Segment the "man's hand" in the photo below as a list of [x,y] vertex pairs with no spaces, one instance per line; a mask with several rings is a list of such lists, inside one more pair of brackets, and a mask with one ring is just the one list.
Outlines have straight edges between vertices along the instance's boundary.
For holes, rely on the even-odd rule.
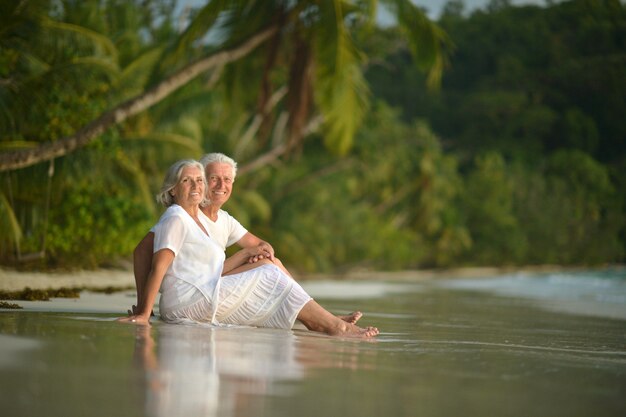
[[248,263],[254,263],[260,260],[264,259],[268,259],[273,261],[274,257],[274,249],[269,243],[265,242],[261,242],[255,248],[250,248],[252,252],[248,260]]

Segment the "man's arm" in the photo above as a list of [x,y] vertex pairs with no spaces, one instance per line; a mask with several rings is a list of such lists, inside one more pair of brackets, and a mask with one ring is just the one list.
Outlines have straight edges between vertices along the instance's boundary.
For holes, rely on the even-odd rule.
[[273,262],[274,260],[274,251],[270,244],[247,232],[236,244],[243,248],[225,260],[222,275],[225,275],[234,269],[246,264],[254,263],[261,259],[267,259]]
[[274,260],[274,250],[271,245],[249,232],[245,232],[247,233],[235,243],[242,248],[242,249],[226,259],[224,263],[223,275],[243,265],[256,262],[261,259],[268,259],[272,261]]
[[287,275],[293,278],[291,274],[278,258],[275,257],[275,252],[271,244],[263,240],[248,231],[236,244],[243,248],[225,261],[223,275],[227,274],[231,270],[240,266],[246,263],[254,263],[262,259],[267,259],[277,266]]
[[149,232],[139,243],[133,252],[133,269],[137,292],[137,300],[136,305],[138,306],[141,299],[142,299],[147,279],[151,269],[153,256],[154,234],[153,232]]
[[153,263],[146,279],[143,285],[142,295],[138,302],[136,310],[129,317],[118,319],[118,321],[127,322],[135,322],[138,324],[144,324],[149,322],[153,307],[157,297],[161,283],[169,266],[173,261],[175,256],[173,251],[169,249],[160,249],[153,257]]
[[[273,260],[274,256],[274,250],[272,246],[267,242],[259,238],[253,234],[248,231],[240,240],[235,243],[242,248],[260,247],[263,256]],[[250,262],[254,262],[259,259],[254,260],[250,260]]]

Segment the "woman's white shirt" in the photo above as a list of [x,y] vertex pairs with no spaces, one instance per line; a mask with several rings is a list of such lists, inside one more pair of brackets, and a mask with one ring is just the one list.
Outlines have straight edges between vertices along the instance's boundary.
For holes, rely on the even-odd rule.
[[[225,210],[219,209],[217,213],[217,220],[214,222],[202,213],[202,216],[206,221],[205,227],[211,238],[221,246],[223,250],[239,241],[248,231],[244,226],[239,223],[236,219],[227,212]],[[168,218],[172,214],[167,211],[165,211],[159,220],[159,223]],[[149,230],[154,233],[156,225],[155,226]]]
[[[214,306],[218,304],[219,280],[222,272],[225,256],[223,249],[216,241],[212,239],[197,225],[192,217],[181,206],[173,205],[167,209],[154,229],[155,236],[154,245],[154,252],[164,249],[170,249],[175,255],[174,260],[168,269],[161,285],[161,299],[159,305],[161,310],[183,306],[193,301],[196,291],[190,291],[190,285],[197,290]],[[206,230],[210,230],[209,219],[203,213],[199,212],[198,217]],[[211,322],[214,322],[214,309]]]

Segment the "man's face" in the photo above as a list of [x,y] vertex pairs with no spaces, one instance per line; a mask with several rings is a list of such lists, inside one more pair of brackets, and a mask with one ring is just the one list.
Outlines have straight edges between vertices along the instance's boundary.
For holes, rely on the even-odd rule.
[[227,202],[231,194],[234,180],[232,167],[226,163],[215,162],[206,166],[207,190],[207,197],[212,204],[220,207]]

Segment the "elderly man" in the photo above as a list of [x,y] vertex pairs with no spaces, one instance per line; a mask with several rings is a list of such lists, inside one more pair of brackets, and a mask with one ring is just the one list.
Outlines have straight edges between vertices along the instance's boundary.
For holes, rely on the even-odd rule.
[[[268,259],[292,278],[292,276],[279,259],[275,257],[274,250],[271,245],[248,231],[233,217],[221,208],[230,198],[237,171],[237,163],[231,158],[221,153],[210,153],[203,156],[199,161],[205,168],[207,187],[206,197],[209,203],[200,209],[209,219],[209,234],[224,250],[235,243],[242,249],[226,259],[224,263],[223,275],[244,264],[256,262],[261,259]],[[137,290],[137,299],[140,301],[152,262],[154,239],[154,234],[151,230],[142,240],[135,249],[133,254],[135,279]],[[357,311],[348,315],[339,317],[345,321],[354,324],[361,318],[362,313]]]

